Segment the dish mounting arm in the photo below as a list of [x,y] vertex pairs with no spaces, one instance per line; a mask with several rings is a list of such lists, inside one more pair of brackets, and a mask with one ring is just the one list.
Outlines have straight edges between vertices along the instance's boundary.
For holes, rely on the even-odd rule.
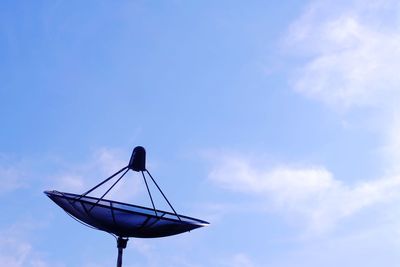
[[180,217],[175,210],[153,177],[150,173],[146,168],[146,153],[145,149],[141,146],[136,146],[133,151],[128,165],[118,171],[95,186],[78,197],[77,200],[84,196],[85,196],[92,192],[101,186],[106,183],[119,174],[123,172],[123,173],[112,185],[96,202],[90,209],[89,211],[93,209],[109,192],[125,175],[129,170],[133,170],[133,171],[141,173],[145,183],[156,217],[158,217],[157,211],[145,176],[145,172],[148,174],[152,181],[159,191],[163,197],[178,219],[181,221]]

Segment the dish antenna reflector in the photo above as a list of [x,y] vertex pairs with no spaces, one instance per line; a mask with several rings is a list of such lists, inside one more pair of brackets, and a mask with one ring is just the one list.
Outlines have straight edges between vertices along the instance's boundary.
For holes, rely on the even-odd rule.
[[[208,225],[208,222],[201,220],[178,214],[173,207],[146,167],[146,152],[143,147],[138,146],[134,148],[128,165],[115,173],[83,194],[77,194],[55,191],[44,191],[45,194],[66,212],[76,220],[87,226],[110,233],[117,238],[118,257],[117,262],[117,267],[121,267],[122,263],[123,249],[126,248],[127,242],[130,237],[145,238],[165,237],[190,231]],[[126,174],[130,170],[141,173],[143,178],[153,207],[149,208],[110,200],[104,198],[110,191]],[[169,212],[156,209],[146,178],[146,174],[148,175],[170,207],[173,212]],[[88,196],[88,194],[109,181],[120,173],[123,173],[100,198]]]

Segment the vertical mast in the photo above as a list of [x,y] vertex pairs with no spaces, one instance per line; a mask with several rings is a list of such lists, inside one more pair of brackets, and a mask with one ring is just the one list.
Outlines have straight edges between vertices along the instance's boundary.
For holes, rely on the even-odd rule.
[[117,267],[122,267],[122,261],[123,253],[123,249],[125,249],[127,245],[128,239],[129,238],[126,238],[118,237],[117,243],[118,251]]

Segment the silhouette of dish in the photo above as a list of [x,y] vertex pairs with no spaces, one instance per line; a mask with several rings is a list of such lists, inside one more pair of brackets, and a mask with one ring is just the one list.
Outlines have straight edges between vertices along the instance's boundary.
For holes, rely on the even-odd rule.
[[[59,206],[68,214],[76,220],[89,227],[107,232],[111,234],[116,238],[118,251],[117,267],[122,267],[123,250],[126,248],[129,237],[142,238],[154,238],[175,235],[208,225],[210,224],[205,221],[178,214],[146,167],[146,152],[143,147],[138,146],[133,149],[128,165],[119,170],[89,190],[81,194],[66,193],[53,190],[44,192],[47,196]],[[128,204],[106,199],[104,198],[114,187],[130,170],[141,174],[144,182],[153,208],[148,208],[136,205]],[[156,187],[173,212],[157,210],[147,181],[146,174]],[[94,197],[87,195],[118,176],[120,175],[101,197]]]
[[93,197],[55,191],[44,191],[46,195],[69,214],[82,222],[100,230],[114,234],[120,237],[152,238],[169,236],[182,233],[208,225],[208,222],[186,216],[160,210],[156,210],[140,206],[128,204],[110,200]]

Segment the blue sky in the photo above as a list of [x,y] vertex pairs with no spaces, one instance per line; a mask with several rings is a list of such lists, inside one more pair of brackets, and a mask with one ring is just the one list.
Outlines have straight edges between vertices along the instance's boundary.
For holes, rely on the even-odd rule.
[[[400,79],[398,73],[400,58],[400,5],[395,1],[281,1],[277,4],[270,1],[175,1],[3,1],[0,5],[0,196],[2,202],[0,224],[0,265],[14,267],[113,266],[116,259],[115,240],[108,234],[85,228],[68,217],[41,192],[48,189],[82,193],[126,164],[135,145],[147,147],[148,166],[178,212],[210,221],[209,227],[165,239],[130,239],[124,257],[124,266],[231,267],[350,266],[398,266],[400,243],[400,170],[398,166],[400,142]],[[131,175],[110,196],[119,200],[150,206],[139,176]],[[158,196],[155,204],[161,208],[167,208]]]

